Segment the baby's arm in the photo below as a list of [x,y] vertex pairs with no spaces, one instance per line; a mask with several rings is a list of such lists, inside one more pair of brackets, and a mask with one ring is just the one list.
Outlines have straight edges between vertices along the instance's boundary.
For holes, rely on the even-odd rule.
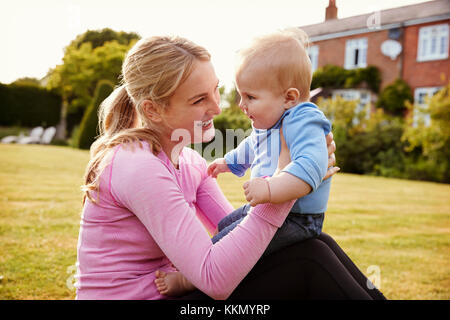
[[282,172],[277,175],[267,179],[261,178],[254,178],[244,184],[245,195],[251,206],[255,206],[262,203],[283,203],[283,202],[300,198],[310,193],[311,189],[310,185],[298,178],[286,172]]
[[218,174],[226,172],[231,172],[226,162],[225,158],[219,158],[217,159],[216,159],[208,166],[207,171],[208,175],[209,175],[214,178],[217,178]]
[[[287,173],[277,170],[274,174],[274,176],[266,179],[264,178],[254,178],[247,182],[243,185],[246,198],[252,206],[262,203],[281,203],[285,201],[292,200],[305,196],[311,191],[311,187],[301,179]],[[283,164],[278,167],[284,167],[291,162],[289,152],[282,130],[280,130],[280,136],[281,150],[279,158],[279,163]]]
[[207,171],[210,176],[216,178],[218,174],[225,172],[231,172],[239,177],[243,176],[248,168],[250,168],[254,158],[253,148],[251,142],[251,135],[242,141],[236,148],[225,154],[224,158],[217,159],[210,164]]

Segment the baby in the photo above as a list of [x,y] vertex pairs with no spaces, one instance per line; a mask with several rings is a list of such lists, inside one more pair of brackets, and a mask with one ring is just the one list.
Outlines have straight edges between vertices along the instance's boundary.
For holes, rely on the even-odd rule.
[[[241,98],[239,106],[251,120],[253,129],[252,133],[239,144],[237,148],[227,153],[223,158],[217,159],[208,166],[208,174],[216,178],[220,173],[231,172],[240,177],[244,175],[247,169],[251,168],[251,180],[244,184],[245,197],[249,203],[234,211],[219,222],[216,233],[212,239],[214,243],[233,230],[246,216],[252,206],[264,203],[280,203],[298,198],[282,226],[277,232],[264,253],[266,255],[297,242],[319,236],[321,232],[329,195],[331,179],[324,180],[328,165],[328,155],[325,136],[331,131],[331,125],[324,115],[309,99],[312,74],[311,63],[306,50],[307,37],[304,32],[296,28],[275,33],[255,39],[249,47],[241,51],[236,74],[236,86]],[[195,288],[179,272],[169,273],[158,271],[155,282],[160,293],[168,295],[180,295]],[[280,172],[275,175],[280,151],[280,130],[290,151],[291,162]]]

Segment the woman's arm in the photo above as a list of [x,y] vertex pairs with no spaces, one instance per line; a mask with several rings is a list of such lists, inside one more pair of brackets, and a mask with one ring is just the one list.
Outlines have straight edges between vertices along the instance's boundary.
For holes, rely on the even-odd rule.
[[209,223],[205,224],[211,235],[213,233],[221,219],[234,210],[233,206],[231,204],[226,198],[219,186],[216,179],[206,174],[206,162],[203,171],[205,173],[202,182],[197,190],[196,203],[197,206],[203,215]]
[[220,241],[213,245],[210,238],[196,217],[194,208],[187,203],[182,192],[168,168],[160,161],[154,157],[148,156],[129,156],[119,153],[115,160],[112,182],[112,189],[117,200],[137,216],[167,257],[190,282],[205,293],[216,299],[226,299],[259,259],[278,228],[283,222],[292,207],[294,201],[277,205],[266,204],[253,208],[241,224]]

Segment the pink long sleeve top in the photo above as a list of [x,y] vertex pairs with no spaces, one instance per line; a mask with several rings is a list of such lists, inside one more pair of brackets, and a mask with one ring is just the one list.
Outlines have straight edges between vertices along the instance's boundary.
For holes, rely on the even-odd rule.
[[143,149],[136,146],[133,150],[120,144],[110,152],[107,166],[100,175],[99,192],[90,194],[99,201],[95,204],[86,199],[81,219],[78,243],[77,299],[167,299],[159,294],[154,283],[156,270],[174,271],[173,265],[192,283],[203,292],[216,299],[226,299],[255,264],[286,217],[293,203],[259,205],[253,209],[241,224],[220,241],[213,245],[207,230],[212,233],[221,219],[233,210],[213,178],[206,174],[207,164],[197,152],[185,147],[180,154],[178,170],[174,167],[164,152],[154,155],[147,144],[143,142]]

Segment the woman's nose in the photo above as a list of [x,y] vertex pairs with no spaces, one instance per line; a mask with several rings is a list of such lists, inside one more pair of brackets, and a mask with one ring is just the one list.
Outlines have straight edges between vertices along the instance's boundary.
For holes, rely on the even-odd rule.
[[211,113],[214,113],[212,114],[217,115],[221,113],[220,102],[220,96],[215,99],[213,99],[213,101],[209,109],[211,110]]

